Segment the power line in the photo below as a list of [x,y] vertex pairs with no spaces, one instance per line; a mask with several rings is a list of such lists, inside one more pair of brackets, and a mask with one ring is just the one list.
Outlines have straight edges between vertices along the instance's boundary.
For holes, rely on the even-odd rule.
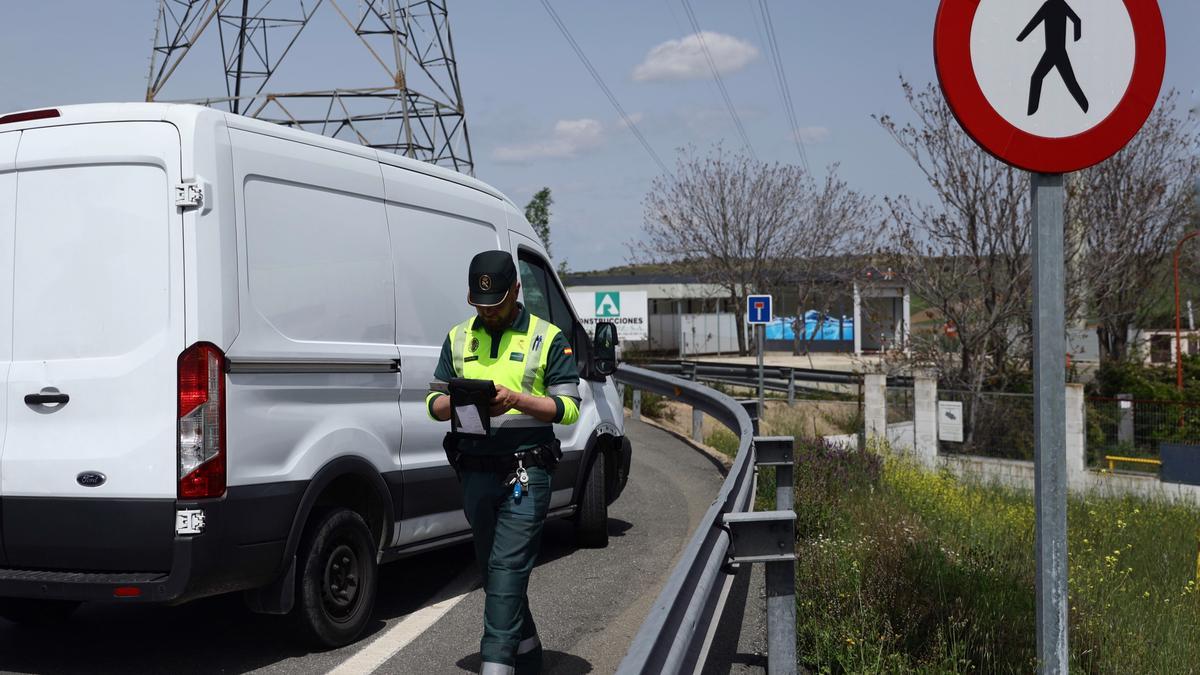
[[636,137],[646,151],[664,174],[670,173],[664,163],[637,127],[635,122],[626,112],[590,61],[563,22],[547,0],[542,0],[542,4],[558,28],[575,52],[578,57],[619,115],[625,125]]
[[757,0],[765,24],[768,47],[774,67],[777,85],[786,117],[790,126],[791,135],[795,144],[805,170],[810,171],[807,155],[803,140],[800,136],[800,129],[782,60],[769,7],[767,0]]
[[722,97],[733,120],[739,135],[750,154],[757,160],[757,156],[755,152],[740,118],[707,46],[693,10],[688,0],[680,0],[683,6],[701,47],[703,53],[716,82]]

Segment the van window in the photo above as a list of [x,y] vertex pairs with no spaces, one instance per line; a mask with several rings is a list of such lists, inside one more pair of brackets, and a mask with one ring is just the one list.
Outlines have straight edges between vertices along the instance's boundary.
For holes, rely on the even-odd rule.
[[390,242],[382,202],[367,197],[304,185],[251,177],[245,185],[248,285],[253,304],[282,334],[294,340],[386,344],[393,344],[395,323],[394,286]]
[[568,338],[572,337],[574,320],[568,308],[568,304],[546,263],[541,257],[525,249],[521,249],[518,256],[522,287],[524,292],[526,308],[535,315],[548,320],[562,330]]
[[168,329],[170,281],[169,215],[172,211],[165,171],[158,166],[109,164],[24,170],[19,173],[14,274],[14,359],[19,360],[47,360],[110,356],[127,353]]

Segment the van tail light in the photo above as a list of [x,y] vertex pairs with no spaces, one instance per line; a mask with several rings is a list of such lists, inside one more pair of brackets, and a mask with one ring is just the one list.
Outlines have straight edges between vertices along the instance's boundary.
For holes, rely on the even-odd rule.
[[16,113],[0,116],[0,124],[7,124],[60,117],[60,112],[56,109],[41,109]]
[[225,357],[215,345],[201,342],[191,346],[180,355],[178,362],[178,495],[180,499],[194,499],[219,497],[224,494],[226,486],[226,457],[225,438],[226,426]]

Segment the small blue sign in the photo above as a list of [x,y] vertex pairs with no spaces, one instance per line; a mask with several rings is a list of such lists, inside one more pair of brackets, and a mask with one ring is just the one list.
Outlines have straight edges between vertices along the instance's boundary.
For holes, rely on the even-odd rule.
[[747,323],[751,325],[768,324],[772,321],[772,295],[751,295],[747,297]]

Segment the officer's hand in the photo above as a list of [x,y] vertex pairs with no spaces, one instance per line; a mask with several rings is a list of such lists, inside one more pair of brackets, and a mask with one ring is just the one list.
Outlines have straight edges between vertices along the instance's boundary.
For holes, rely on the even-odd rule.
[[503,414],[512,409],[517,405],[520,399],[520,393],[509,389],[501,385],[496,385],[497,393],[492,399],[489,414],[494,417]]

